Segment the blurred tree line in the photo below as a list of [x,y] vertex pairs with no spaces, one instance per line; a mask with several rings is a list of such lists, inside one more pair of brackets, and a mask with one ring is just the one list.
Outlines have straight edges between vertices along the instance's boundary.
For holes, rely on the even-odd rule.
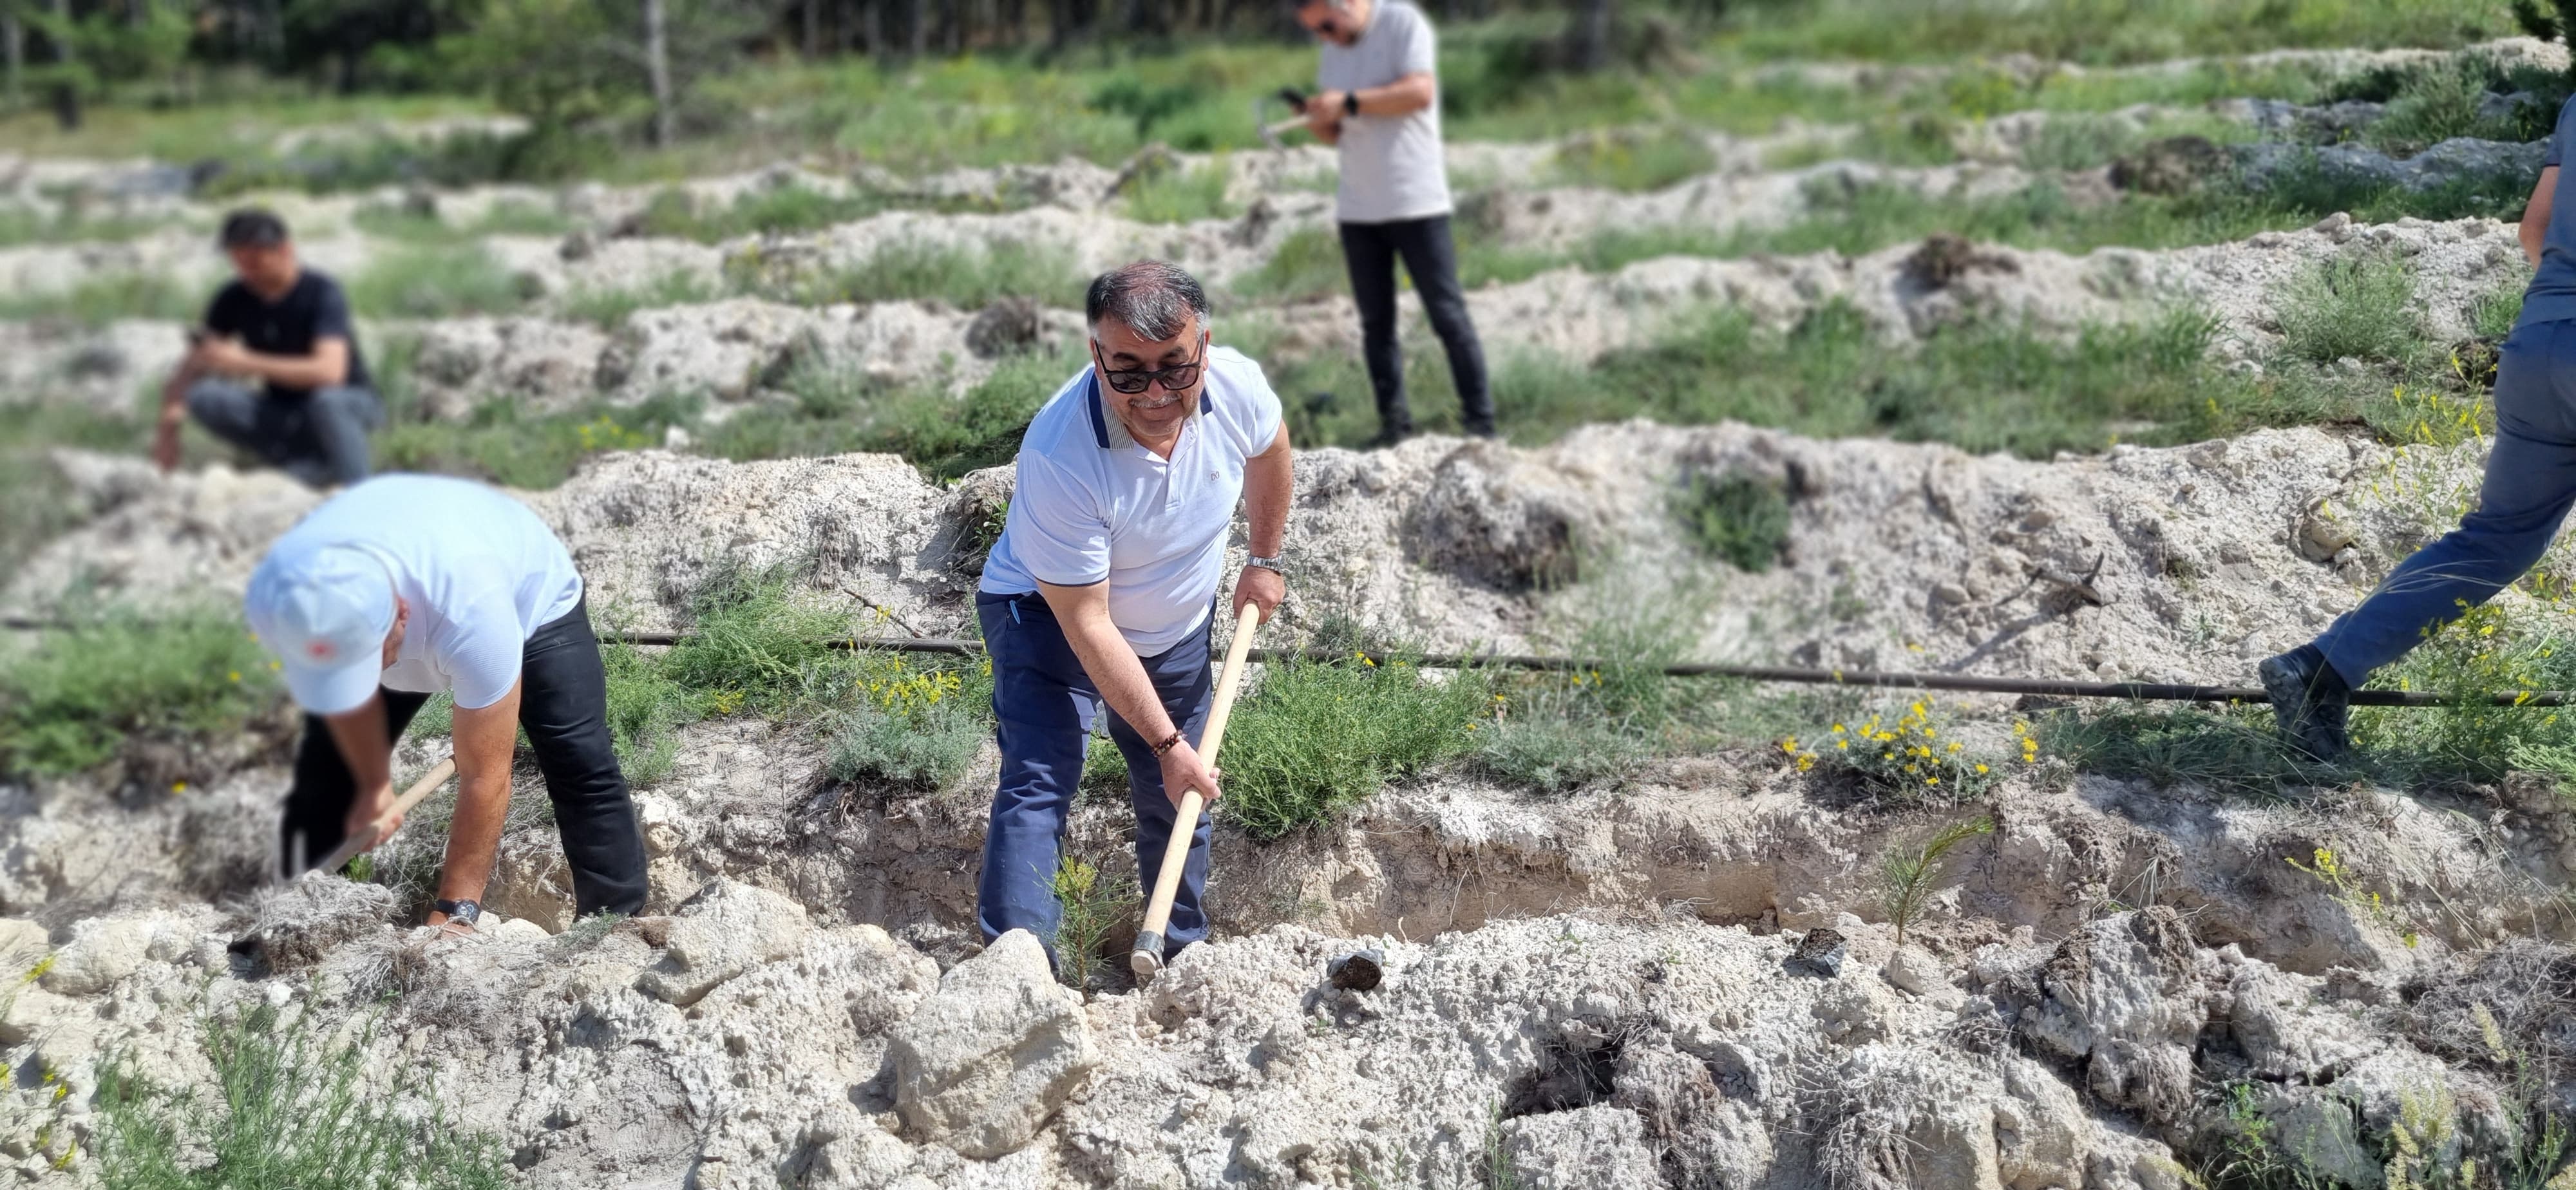
[[[891,59],[980,51],[1055,53],[1102,44],[1152,44],[1193,37],[1303,38],[1283,0],[0,0],[0,106],[48,105],[65,128],[79,125],[83,103],[109,95],[159,104],[187,103],[206,70],[253,71],[338,92],[486,92],[542,129],[569,127],[620,112],[646,110],[645,130],[655,144],[667,144],[692,84],[749,56],[790,54],[813,60],[856,54]],[[1518,14],[1564,22],[1543,53],[1559,69],[1596,69],[1612,59],[1619,0],[1417,0],[1439,20],[1473,20]],[[1664,0],[1656,9],[1714,12],[1725,0]]]

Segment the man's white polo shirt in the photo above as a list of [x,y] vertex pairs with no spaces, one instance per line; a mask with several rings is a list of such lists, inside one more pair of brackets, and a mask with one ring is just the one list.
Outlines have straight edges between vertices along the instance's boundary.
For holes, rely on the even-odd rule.
[[1110,617],[1139,656],[1155,656],[1184,641],[1208,618],[1221,578],[1227,532],[1243,488],[1246,462],[1274,444],[1282,424],[1282,408],[1257,364],[1236,350],[1210,346],[1202,395],[1168,461],[1138,444],[1104,402],[1092,368],[1087,366],[1035,414],[1017,458],[1017,485],[1001,535],[988,557],[978,589],[989,594],[1026,594],[1038,585],[1081,586],[1107,581]]

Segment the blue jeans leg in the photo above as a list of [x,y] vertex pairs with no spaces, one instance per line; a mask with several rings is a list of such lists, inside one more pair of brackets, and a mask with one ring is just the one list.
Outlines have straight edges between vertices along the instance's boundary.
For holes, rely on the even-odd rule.
[[2362,605],[2340,618],[2314,642],[2345,682],[2358,688],[2372,672],[2398,658],[2470,607],[2481,605],[2530,569],[2552,543],[2576,496],[2576,321],[2532,324],[2516,330],[2504,346],[2495,394],[2498,428],[2485,471],[2478,507],[2453,531],[2401,562]]
[[[1108,732],[1127,762],[1132,806],[1136,817],[1139,884],[1142,895],[1149,896],[1158,879],[1178,810],[1166,793],[1160,774],[1160,761],[1140,734],[1112,711]],[[1196,748],[1202,737],[1213,693],[1208,631],[1204,630],[1161,655],[1143,660],[1165,711]],[[1198,819],[1164,934],[1167,958],[1208,935],[1208,925],[1202,902],[1208,873],[1213,816],[1204,812]]]
[[[979,876],[978,923],[987,942],[1014,928],[1029,929],[1052,949],[1062,910],[1052,890],[1068,816],[1077,792],[1097,703],[1096,690],[1041,597],[980,595],[976,606],[994,668],[994,703],[1003,762]],[[1109,731],[1129,763],[1131,795],[1137,815],[1138,860],[1143,889],[1150,891],[1174,822],[1175,810],[1162,793],[1158,761],[1137,733],[1113,715]],[[1194,742],[1202,732],[1212,692],[1207,635],[1206,630],[1156,657],[1141,659],[1166,710]],[[1207,922],[1202,907],[1211,827],[1203,816],[1187,861],[1165,940],[1171,951],[1207,936]]]

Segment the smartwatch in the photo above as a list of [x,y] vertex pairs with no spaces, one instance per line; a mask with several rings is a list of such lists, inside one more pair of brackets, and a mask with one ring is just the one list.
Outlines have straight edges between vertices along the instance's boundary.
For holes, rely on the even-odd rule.
[[1356,116],[1360,114],[1360,100],[1356,91],[1346,92],[1343,106],[1344,113],[1348,116]]
[[1259,556],[1246,556],[1246,566],[1268,569],[1277,572],[1284,573],[1282,564],[1283,560],[1280,556],[1263,557]]
[[482,909],[479,902],[471,899],[455,900],[438,899],[433,902],[433,907],[452,921],[460,921],[469,926],[477,925]]

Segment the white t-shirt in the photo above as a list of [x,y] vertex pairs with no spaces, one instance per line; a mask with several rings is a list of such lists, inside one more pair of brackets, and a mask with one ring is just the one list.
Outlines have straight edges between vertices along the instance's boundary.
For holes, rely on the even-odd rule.
[[1221,580],[1227,532],[1243,489],[1246,462],[1274,445],[1283,422],[1281,406],[1256,363],[1234,349],[1211,346],[1200,407],[1186,420],[1169,461],[1138,444],[1102,400],[1091,368],[1086,366],[1035,415],[1017,458],[1017,485],[1001,535],[988,556],[979,590],[996,594],[1031,594],[1039,584],[1084,586],[1107,581],[1110,617],[1139,656],[1155,656],[1181,643],[1207,620]]
[[388,689],[418,693],[453,689],[456,705],[470,710],[488,706],[505,696],[519,679],[525,645],[536,629],[574,610],[584,589],[566,548],[530,509],[490,486],[462,479],[389,473],[361,482],[325,502],[287,533],[273,549],[350,545],[383,562],[397,595],[409,604],[408,625],[394,665],[384,670],[380,683]]
[[[1337,217],[1341,222],[1376,223],[1424,218],[1451,213],[1452,199],[1447,180],[1437,94],[1429,106],[1400,116],[1344,116],[1338,144],[1340,164]],[[1350,92],[1381,87],[1414,73],[1436,74],[1436,41],[1430,21],[1413,5],[1402,0],[1376,0],[1363,34],[1349,47],[1323,43],[1318,78],[1320,88]]]

